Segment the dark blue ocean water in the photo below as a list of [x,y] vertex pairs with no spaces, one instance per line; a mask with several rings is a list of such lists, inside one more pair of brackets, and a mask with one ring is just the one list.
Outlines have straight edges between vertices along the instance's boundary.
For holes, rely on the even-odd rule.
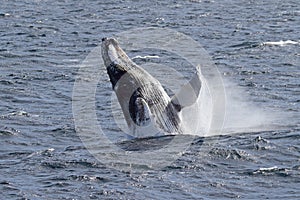
[[[298,0],[274,1],[227,0],[217,1],[140,1],[42,0],[3,0],[0,7],[0,181],[0,199],[230,199],[300,199],[300,129],[299,124],[300,98],[300,4]],[[101,37],[110,37],[121,32],[142,27],[168,28],[189,36],[202,45],[216,65],[225,83],[229,83],[225,93],[230,97],[227,103],[231,109],[228,113],[227,121],[228,129],[224,129],[221,136],[182,136],[182,141],[189,137],[193,140],[177,159],[162,168],[157,168],[150,165],[116,167],[116,163],[103,163],[87,150],[75,128],[72,105],[73,88],[76,78],[84,60],[101,42]],[[111,92],[111,87],[108,77],[97,88],[96,97],[99,123],[107,125],[105,133],[115,135],[122,133],[114,126],[109,117],[101,117],[101,113],[108,113],[111,105],[101,103]],[[172,140],[172,136],[130,141],[118,141],[117,145],[129,153],[147,151],[148,148],[158,148]],[[102,149],[103,159],[119,155],[111,155],[104,145]],[[251,117],[242,113],[251,104]],[[185,70],[184,65],[178,65],[178,70]],[[168,159],[157,156],[161,160]]]

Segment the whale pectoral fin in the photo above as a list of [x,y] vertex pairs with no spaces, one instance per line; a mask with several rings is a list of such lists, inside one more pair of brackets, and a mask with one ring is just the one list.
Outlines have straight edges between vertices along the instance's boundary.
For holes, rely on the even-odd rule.
[[143,98],[139,97],[138,97],[134,100],[135,101],[130,103],[129,108],[130,114],[132,119],[136,125],[141,126],[145,126],[150,124],[151,120],[151,112],[149,107],[147,103]]
[[171,100],[171,102],[175,108],[178,112],[185,107],[193,105],[197,100],[200,93],[201,85],[200,73],[198,70],[196,73],[189,82],[182,86],[178,93],[173,96]]

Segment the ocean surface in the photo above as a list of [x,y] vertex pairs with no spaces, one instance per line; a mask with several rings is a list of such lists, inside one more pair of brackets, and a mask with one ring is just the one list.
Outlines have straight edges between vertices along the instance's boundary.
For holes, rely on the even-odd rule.
[[[0,199],[186,199],[300,199],[300,36],[300,4],[298,0],[261,0],[255,1],[249,0],[131,1],[127,0],[107,1],[77,0],[2,0],[0,8],[0,187]],[[74,86],[87,58],[95,51],[97,59],[101,60],[101,55],[98,51],[103,37],[112,37],[134,29],[148,27],[169,29],[186,35],[201,45],[217,68],[225,86],[226,102],[226,111],[223,129],[216,134],[206,134],[156,137],[126,140],[123,131],[112,119],[122,117],[121,111],[111,105],[113,95],[108,77],[103,68],[99,65],[101,79],[95,90],[96,118],[111,145],[103,145],[96,137],[93,141],[100,152],[96,153],[83,142],[81,129],[77,128],[74,112]],[[169,64],[188,78],[192,72],[192,67],[185,63],[177,62],[176,56],[161,50],[151,49],[147,51],[127,51],[139,63],[155,62],[163,67]],[[139,160],[138,155],[145,155],[154,150],[163,150],[151,158],[148,164]],[[183,144],[186,148],[178,152],[174,149],[163,151],[176,140],[175,145]],[[168,82],[168,72],[157,73]],[[112,145],[119,147],[119,154],[110,151]],[[88,118],[81,118],[85,122],[92,120]],[[161,59],[163,54],[167,55],[167,59]],[[213,115],[225,113],[221,110]]]

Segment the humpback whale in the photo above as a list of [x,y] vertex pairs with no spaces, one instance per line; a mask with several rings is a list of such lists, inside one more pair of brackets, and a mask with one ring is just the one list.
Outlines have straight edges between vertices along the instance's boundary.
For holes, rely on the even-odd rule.
[[185,129],[181,113],[182,109],[195,103],[200,93],[201,85],[200,72],[197,71],[189,82],[182,86],[178,93],[171,97],[166,92],[160,82],[141,67],[134,63],[121,48],[117,40],[113,38],[102,38],[101,51],[103,61],[113,89],[117,97],[127,124],[131,132],[132,136],[137,137],[143,136],[143,131],[150,131],[153,135],[158,134],[162,134],[166,135],[171,134],[180,134],[184,133]]

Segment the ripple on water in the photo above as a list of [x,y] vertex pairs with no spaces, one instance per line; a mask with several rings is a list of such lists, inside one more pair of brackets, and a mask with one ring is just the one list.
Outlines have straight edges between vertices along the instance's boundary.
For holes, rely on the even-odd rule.
[[19,134],[21,132],[16,129],[9,127],[0,127],[0,136],[15,136]]
[[[222,199],[227,198],[262,199],[299,199],[299,140],[299,55],[299,4],[297,0],[276,1],[271,3],[267,1],[216,1],[206,0],[172,1],[167,0],[154,3],[150,1],[62,1],[32,0],[12,1],[8,0],[1,4],[0,19],[0,154],[0,181],[1,199],[163,199]],[[266,122],[262,121],[258,131],[247,128],[231,131],[237,135],[218,137],[196,138],[186,151],[178,153],[179,159],[163,169],[157,170],[147,166],[135,166],[141,170],[119,171],[97,161],[88,151],[76,133],[72,113],[72,93],[74,81],[81,63],[93,48],[101,43],[101,37],[111,37],[117,33],[140,26],[168,27],[186,34],[201,44],[218,63],[218,68],[226,77],[245,89],[239,96],[251,96],[252,100],[263,108],[282,109],[280,115],[293,113],[293,117],[281,118],[274,124],[266,125],[269,131],[262,131]],[[172,137],[164,137],[122,142],[116,144],[128,153],[162,148],[169,144]],[[106,117],[112,108],[108,101],[96,105],[96,110],[105,113],[97,116],[100,123],[111,125],[111,118]],[[109,98],[111,89],[105,69],[101,73],[106,82],[97,86],[97,98]],[[141,54],[134,59],[141,62],[161,63],[154,49],[148,57]],[[174,61],[174,70],[186,71],[185,66]],[[112,125],[111,131],[123,134]],[[236,117],[248,125],[251,121]],[[107,147],[103,147],[103,154],[107,153]]]

